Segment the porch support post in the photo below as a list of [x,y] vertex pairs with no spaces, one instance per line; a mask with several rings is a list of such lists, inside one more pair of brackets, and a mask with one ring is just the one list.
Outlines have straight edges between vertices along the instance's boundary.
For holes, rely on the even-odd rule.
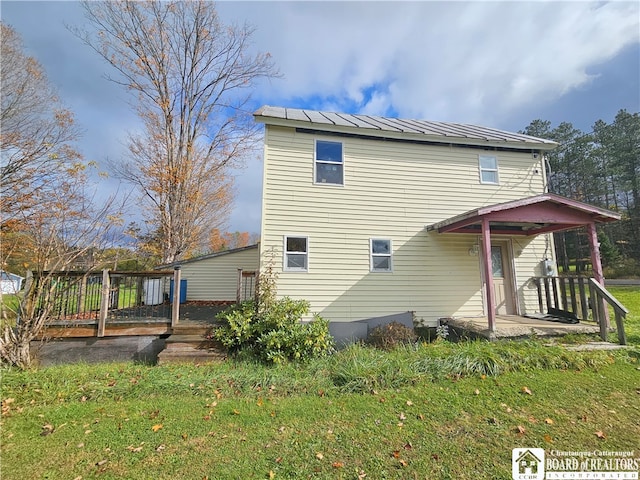
[[492,269],[491,247],[490,228],[489,222],[486,218],[482,218],[482,237],[483,259],[483,263],[486,291],[486,301],[489,332],[495,332],[496,307],[495,302],[495,292]]
[[587,225],[587,230],[590,248],[591,260],[593,271],[594,277],[597,282],[604,286],[604,279],[601,262],[600,255],[599,243],[597,237],[597,233],[595,225],[596,223],[592,222]]
[[[587,231],[590,248],[591,261],[594,279],[604,288],[604,277],[601,262],[600,251],[595,222],[590,222],[587,226]],[[600,312],[602,312],[602,318],[598,320],[602,322],[601,327],[601,331],[604,332],[608,331],[610,327],[609,313],[601,297],[598,296],[596,301],[600,304],[596,305],[593,305],[594,311],[594,317],[596,317],[596,309]]]

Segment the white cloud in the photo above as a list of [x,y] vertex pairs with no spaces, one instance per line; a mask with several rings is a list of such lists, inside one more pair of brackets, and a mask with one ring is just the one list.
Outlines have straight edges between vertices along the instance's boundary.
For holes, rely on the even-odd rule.
[[[222,4],[223,10],[233,10],[233,15],[244,15],[258,27],[256,44],[272,53],[286,78],[272,82],[259,93],[271,104],[297,98],[322,97],[356,104],[362,112],[384,114],[390,107],[402,116],[442,120],[480,122],[495,121],[528,104],[552,100],[591,81],[598,72],[590,70],[613,57],[625,47],[640,41],[640,5],[634,2],[590,3],[582,2],[363,2],[246,3],[241,11],[229,4]],[[387,86],[370,98],[364,94],[375,85]]]
[[[256,49],[270,52],[285,78],[262,82],[253,97],[257,102],[285,106],[293,104],[335,111],[357,111],[369,114],[397,114],[402,117],[477,123],[496,127],[509,118],[531,118],[541,103],[551,104],[579,89],[587,90],[604,72],[601,68],[627,46],[640,44],[640,4],[636,2],[518,2],[514,1],[442,2],[268,2],[221,2],[216,4],[224,21],[247,22],[257,27],[253,38]],[[80,5],[75,2],[2,2],[3,18],[19,30],[32,53],[37,56],[60,91],[62,99],[75,112],[80,126],[86,130],[81,147],[87,158],[98,160],[122,157],[128,131],[137,128],[137,120],[126,102],[127,92],[101,78],[109,67],[65,29],[64,23],[77,25],[83,21]],[[250,159],[245,170],[238,173],[236,207],[229,222],[232,230],[258,231],[260,211],[261,162]],[[636,77],[624,81],[639,90],[640,72],[635,72]],[[569,110],[563,120],[576,121]],[[610,97],[599,99],[601,105]]]

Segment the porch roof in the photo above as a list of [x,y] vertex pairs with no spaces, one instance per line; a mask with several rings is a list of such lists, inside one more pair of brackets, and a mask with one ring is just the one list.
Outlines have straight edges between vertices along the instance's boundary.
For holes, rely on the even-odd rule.
[[457,233],[478,234],[482,233],[482,223],[484,218],[489,222],[491,234],[523,235],[528,236],[574,228],[593,223],[604,223],[619,220],[620,216],[618,213],[550,193],[543,194],[507,202],[481,207],[428,226],[427,230],[442,233]]

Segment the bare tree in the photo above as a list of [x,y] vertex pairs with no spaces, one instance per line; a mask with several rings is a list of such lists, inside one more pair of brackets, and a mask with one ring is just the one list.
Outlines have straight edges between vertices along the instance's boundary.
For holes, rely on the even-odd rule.
[[210,228],[218,227],[226,220],[232,199],[232,180],[228,168],[238,165],[256,143],[256,127],[246,109],[252,87],[258,79],[277,75],[269,54],[249,52],[252,29],[247,26],[225,25],[219,19],[213,3],[205,1],[161,2],[110,1],[84,3],[87,17],[97,29],[97,35],[75,31],[81,38],[114,67],[119,75],[110,79],[136,93],[135,108],[144,125],[143,133],[129,137],[129,156],[117,168],[120,176],[138,187],[144,203],[147,219],[160,242],[161,263],[170,263],[183,256],[192,248],[202,245]]
[[81,159],[73,144],[79,135],[71,112],[62,106],[38,61],[25,54],[21,38],[12,28],[1,23],[1,75],[0,150],[0,210],[2,214],[2,226],[19,214],[21,218],[35,204],[35,192],[51,191],[55,186],[58,178],[65,175],[68,168]]
[[27,280],[27,284],[20,294],[19,305],[14,315],[17,319],[15,325],[7,321],[0,323],[0,361],[26,369],[31,364],[31,343],[43,333],[55,305],[54,297],[64,295],[71,286],[55,281],[58,272],[73,269],[80,260],[85,268],[92,268],[87,263],[88,254],[99,249],[112,242],[110,231],[120,222],[110,213],[113,201],[109,200],[96,210],[87,194],[88,188],[86,167],[79,163],[67,169],[65,177],[60,179],[50,191],[34,191],[32,200],[42,208],[32,208],[16,214],[15,219],[0,231],[0,239],[3,245],[2,260],[18,252],[30,260],[26,268],[33,273],[33,281]]

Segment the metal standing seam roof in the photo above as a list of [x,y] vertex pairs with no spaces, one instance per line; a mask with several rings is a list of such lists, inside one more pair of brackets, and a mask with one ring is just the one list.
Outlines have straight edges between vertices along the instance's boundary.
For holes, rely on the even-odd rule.
[[269,124],[283,121],[302,124],[309,124],[309,128],[321,129],[335,127],[353,129],[355,133],[367,134],[373,131],[377,137],[387,132],[392,135],[411,134],[412,139],[423,135],[425,140],[446,142],[453,141],[457,143],[466,142],[477,144],[488,143],[550,150],[556,147],[557,143],[549,140],[487,127],[457,123],[393,118],[367,115],[351,114],[269,106],[263,106],[254,113],[257,121]]

